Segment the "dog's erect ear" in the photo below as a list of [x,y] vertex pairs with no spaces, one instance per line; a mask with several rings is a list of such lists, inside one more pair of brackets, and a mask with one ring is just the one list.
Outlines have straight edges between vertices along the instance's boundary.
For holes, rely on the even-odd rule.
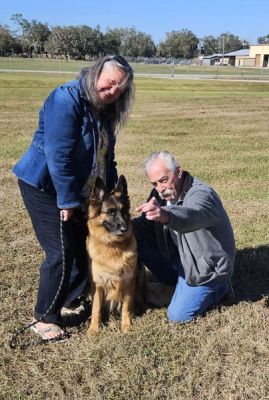
[[127,196],[128,195],[127,182],[124,176],[122,175],[121,175],[118,180],[117,185],[115,189],[115,191],[118,191],[122,194]]
[[95,182],[91,197],[95,200],[103,201],[102,200],[105,194],[108,191],[103,181],[100,177],[97,177]]

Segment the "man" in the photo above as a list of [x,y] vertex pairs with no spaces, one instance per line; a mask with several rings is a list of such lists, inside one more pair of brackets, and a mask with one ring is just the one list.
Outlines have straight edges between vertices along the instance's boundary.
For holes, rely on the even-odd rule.
[[133,220],[134,230],[138,244],[138,254],[145,264],[161,282],[177,285],[168,309],[168,319],[172,321],[186,322],[203,313],[210,307],[219,303],[231,289],[231,277],[233,270],[236,250],[233,232],[228,216],[216,192],[210,187],[185,171],[179,166],[172,154],[163,151],[152,153],[145,161],[144,168],[148,178],[154,188],[151,193],[148,201],[136,208],[136,212],[142,212],[141,216]]

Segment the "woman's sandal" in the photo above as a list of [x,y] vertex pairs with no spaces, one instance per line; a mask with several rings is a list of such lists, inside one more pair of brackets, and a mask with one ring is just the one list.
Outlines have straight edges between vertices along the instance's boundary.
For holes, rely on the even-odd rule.
[[[67,340],[68,336],[69,335],[58,326],[59,325],[53,324],[45,324],[44,322],[44,327],[42,328],[38,327],[35,325],[31,326],[30,329],[41,337],[43,341],[48,342],[62,342]],[[58,334],[54,336],[50,335],[53,334]],[[50,326],[45,326],[45,325],[49,325]]]

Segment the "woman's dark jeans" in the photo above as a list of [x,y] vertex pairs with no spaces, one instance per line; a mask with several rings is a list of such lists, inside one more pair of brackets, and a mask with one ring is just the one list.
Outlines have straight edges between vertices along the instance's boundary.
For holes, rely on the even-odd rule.
[[[19,185],[23,200],[30,216],[35,233],[39,243],[45,254],[45,259],[40,268],[40,276],[37,300],[34,313],[34,318],[39,319],[48,310],[54,299],[61,281],[63,270],[62,248],[60,234],[60,211],[56,203],[56,199],[50,195],[20,180]],[[61,322],[60,311],[63,305],[66,305],[84,293],[88,285],[88,272],[86,246],[87,228],[85,215],[75,209],[73,217],[68,221],[62,223],[63,238],[65,258],[65,276],[59,296],[52,309],[43,321],[57,324]]]

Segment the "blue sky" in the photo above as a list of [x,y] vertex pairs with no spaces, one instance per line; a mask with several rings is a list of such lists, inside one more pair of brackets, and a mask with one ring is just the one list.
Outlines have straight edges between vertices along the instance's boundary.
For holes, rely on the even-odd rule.
[[48,23],[49,27],[57,25],[78,25],[85,24],[94,28],[98,25],[104,33],[108,28],[127,28],[133,27],[137,30],[151,35],[156,44],[165,39],[166,32],[177,31],[185,28],[190,30],[198,37],[209,35],[217,36],[224,32],[230,32],[255,45],[257,37],[269,34],[268,18],[269,14],[269,0],[138,0],[132,1],[124,0],[45,0],[0,0],[0,24],[5,24],[14,29],[10,16],[15,13],[20,13],[29,21],[33,19],[44,23]]

